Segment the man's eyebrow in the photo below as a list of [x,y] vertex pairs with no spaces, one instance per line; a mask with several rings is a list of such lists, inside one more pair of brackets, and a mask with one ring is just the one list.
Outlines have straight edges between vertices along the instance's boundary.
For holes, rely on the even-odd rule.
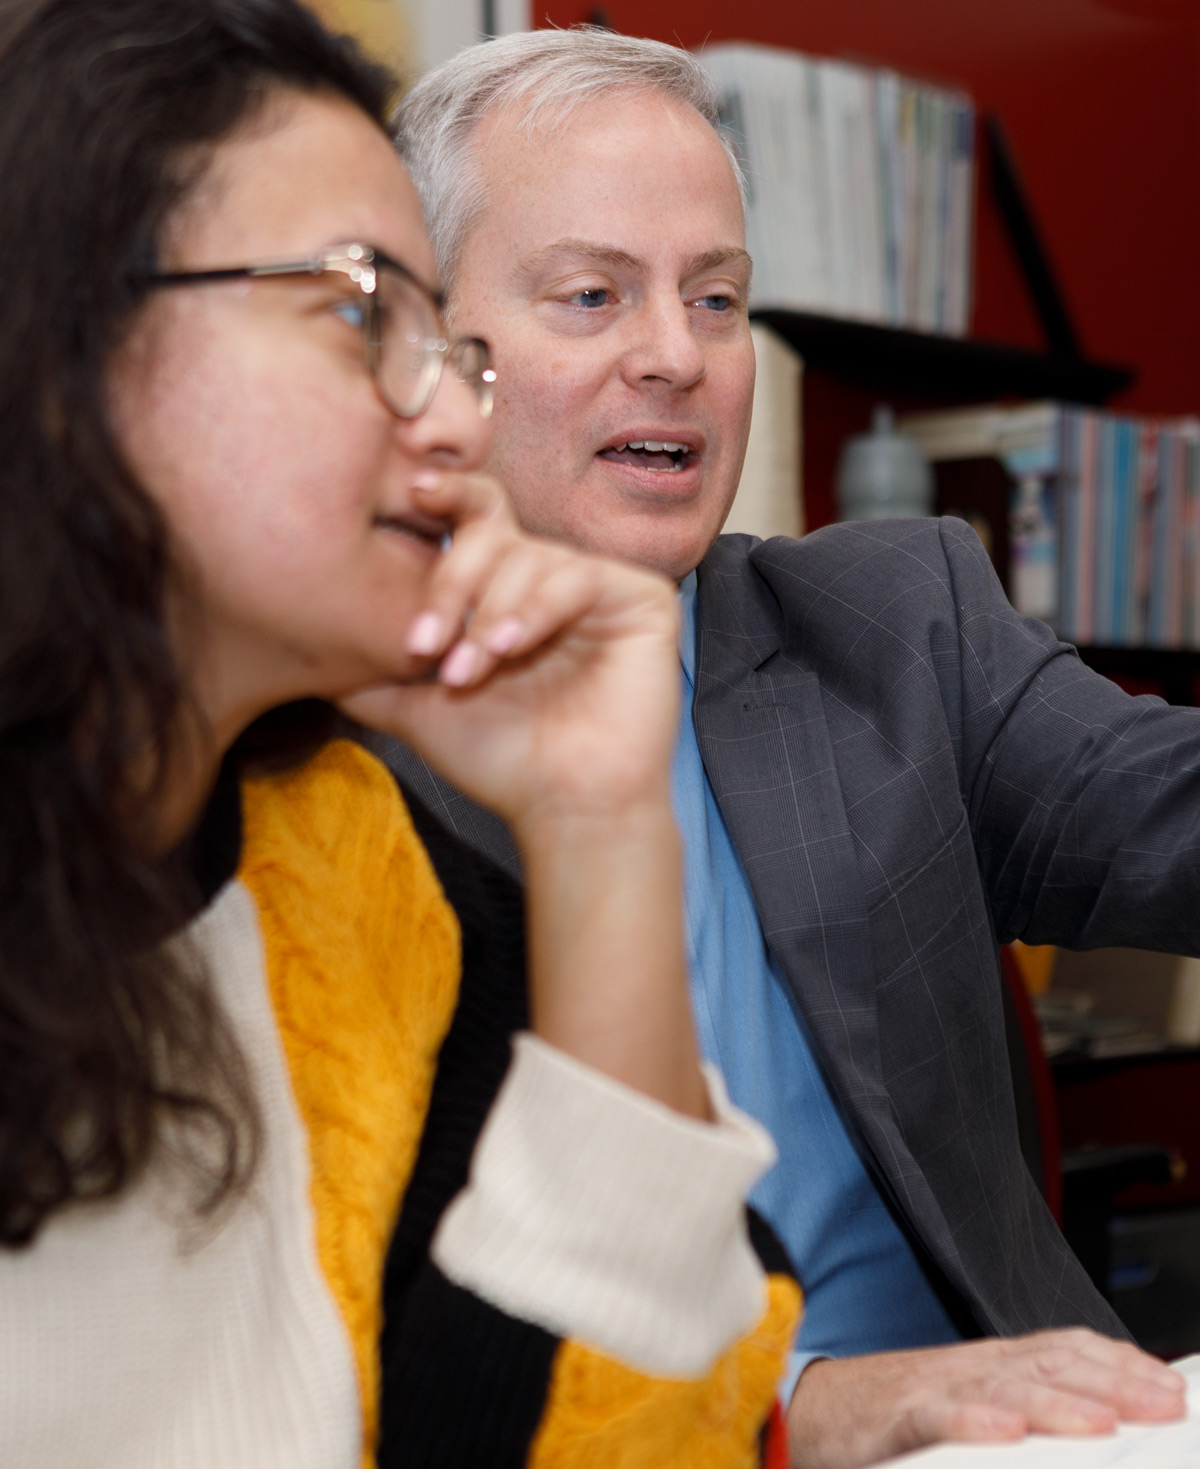
[[691,276],[732,264],[744,265],[748,274],[752,267],[752,259],[746,249],[729,247],[710,250],[693,257],[686,267],[685,276]]
[[619,248],[588,241],[568,238],[556,241],[532,253],[525,263],[527,269],[534,269],[551,263],[558,257],[575,257],[587,259],[597,264],[603,264],[628,270],[641,269],[642,262],[628,252]]
[[[625,270],[638,270],[644,264],[639,258],[620,248],[589,241],[568,238],[557,241],[532,253],[524,264],[526,269],[535,269],[554,262],[558,257],[575,257]],[[721,247],[700,253],[687,262],[684,273],[687,277],[732,264],[744,265],[749,272],[752,262],[749,253],[740,247]]]

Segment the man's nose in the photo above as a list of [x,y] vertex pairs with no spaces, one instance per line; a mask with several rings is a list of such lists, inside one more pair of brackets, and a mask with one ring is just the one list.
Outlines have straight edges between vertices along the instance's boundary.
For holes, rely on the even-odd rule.
[[703,380],[706,369],[704,353],[693,329],[688,306],[676,295],[671,299],[646,299],[634,317],[632,340],[623,360],[623,374],[630,387],[637,387],[649,381],[659,381],[677,390],[687,390]]

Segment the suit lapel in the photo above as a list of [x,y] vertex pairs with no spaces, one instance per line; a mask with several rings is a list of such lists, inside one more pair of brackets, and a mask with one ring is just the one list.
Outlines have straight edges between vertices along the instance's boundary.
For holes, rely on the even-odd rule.
[[873,967],[865,904],[816,674],[783,654],[778,616],[744,594],[746,579],[714,575],[707,561],[701,569],[697,598],[697,670],[693,716],[705,769],[751,885],[767,941],[785,974],[821,1052],[848,1095],[868,1100],[882,1094],[873,990]]
[[818,678],[782,646],[782,614],[772,594],[741,552],[733,555],[720,540],[700,568],[697,597],[697,664],[693,716],[702,758],[719,806],[747,874],[768,943],[802,1011],[830,1087],[888,1189],[924,1240],[942,1243],[939,1262],[954,1280],[958,1263],[944,1217],[900,1133],[881,1070],[873,957],[867,910]]

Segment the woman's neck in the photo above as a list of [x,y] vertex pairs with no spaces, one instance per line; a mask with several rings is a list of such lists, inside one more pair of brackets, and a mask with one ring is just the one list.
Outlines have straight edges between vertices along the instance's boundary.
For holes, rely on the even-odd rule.
[[133,773],[131,784],[139,797],[142,814],[135,840],[149,855],[162,856],[180,846],[199,823],[216,782],[223,757],[231,741],[218,743],[210,733],[193,727],[187,732],[180,732],[171,740],[171,747],[160,765],[157,756],[148,755]]

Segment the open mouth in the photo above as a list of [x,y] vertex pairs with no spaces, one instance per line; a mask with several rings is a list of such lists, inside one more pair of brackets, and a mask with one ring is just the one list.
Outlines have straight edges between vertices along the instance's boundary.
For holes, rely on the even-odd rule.
[[600,457],[610,462],[630,465],[648,471],[662,473],[677,473],[688,467],[697,457],[686,443],[672,441],[643,440],[630,442],[600,450]]

